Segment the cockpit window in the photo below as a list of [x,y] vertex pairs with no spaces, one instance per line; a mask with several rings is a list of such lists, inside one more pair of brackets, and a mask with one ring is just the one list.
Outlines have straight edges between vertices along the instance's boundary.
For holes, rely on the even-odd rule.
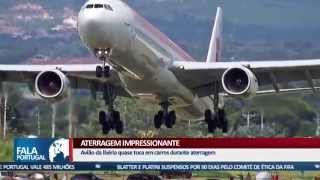
[[95,4],[94,8],[103,8],[103,4]]
[[113,11],[113,8],[108,4],[104,4],[104,8],[108,10]]
[[89,4],[85,7],[88,9],[97,8],[103,8],[107,10],[113,11],[113,8],[108,4]]
[[94,7],[93,4],[89,4],[85,7],[88,8],[93,8]]

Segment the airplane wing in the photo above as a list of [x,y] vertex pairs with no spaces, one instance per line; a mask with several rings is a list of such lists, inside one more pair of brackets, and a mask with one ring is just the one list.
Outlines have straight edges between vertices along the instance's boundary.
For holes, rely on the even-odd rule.
[[76,89],[86,89],[90,90],[94,93],[104,88],[105,83],[111,83],[115,88],[115,93],[119,96],[130,97],[126,90],[121,86],[119,77],[117,73],[111,69],[111,77],[107,78],[97,78],[95,74],[97,64],[83,64],[75,65],[73,64],[67,65],[62,65],[0,65],[0,78],[1,82],[24,82],[29,84],[31,88],[33,88],[36,77],[40,72],[47,71],[57,70],[65,74],[69,78],[71,88]]
[[237,62],[215,62],[211,63],[205,62],[197,62],[177,61],[173,62],[171,69],[177,77],[183,84],[191,89],[201,97],[212,95],[213,91],[212,83],[216,81],[221,82],[223,74],[229,69],[237,67],[242,67],[251,71],[257,77],[259,88],[258,94],[265,94],[286,92],[305,91],[310,90],[315,91],[320,88],[320,84],[315,80],[320,79],[320,59],[315,59],[313,60],[300,60],[278,61],[259,61]]

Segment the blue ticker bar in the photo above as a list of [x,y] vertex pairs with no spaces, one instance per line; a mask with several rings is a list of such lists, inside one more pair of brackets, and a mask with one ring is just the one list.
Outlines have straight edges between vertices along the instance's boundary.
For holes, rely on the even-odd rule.
[[174,170],[181,171],[320,171],[320,162],[283,162],[279,163],[271,162],[257,162],[249,163],[227,162],[226,163],[220,162],[205,163],[201,162],[197,163],[182,162],[176,163],[158,162],[146,163],[142,162],[130,163],[76,163],[22,163],[9,162],[5,163],[0,163],[0,171],[107,171],[111,170],[124,171],[153,171],[157,170],[162,171],[170,171]]

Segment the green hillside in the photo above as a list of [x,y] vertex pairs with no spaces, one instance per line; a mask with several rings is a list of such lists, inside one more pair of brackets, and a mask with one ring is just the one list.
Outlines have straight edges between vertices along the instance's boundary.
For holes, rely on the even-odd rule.
[[252,0],[240,0],[234,1],[212,0],[166,0],[158,1],[158,3],[153,3],[156,1],[150,1],[130,0],[128,3],[135,7],[145,15],[149,17],[159,18],[160,17],[170,21],[174,21],[176,14],[184,14],[192,16],[201,21],[206,21],[213,20],[217,6],[221,6],[224,10],[226,20],[236,26],[249,25],[253,25],[269,27],[284,28],[303,28],[307,27],[311,28],[315,27],[319,27],[319,13],[318,9],[320,2],[315,0],[302,1],[290,0],[270,0],[266,1]]

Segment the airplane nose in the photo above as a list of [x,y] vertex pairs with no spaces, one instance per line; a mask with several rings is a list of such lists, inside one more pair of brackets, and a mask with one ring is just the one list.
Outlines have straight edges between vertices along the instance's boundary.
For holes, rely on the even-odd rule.
[[109,16],[103,12],[96,10],[96,12],[94,9],[86,11],[80,13],[78,17],[78,31],[80,35],[81,40],[89,47],[92,48],[110,48],[112,45],[113,40],[112,31],[113,26],[110,23],[111,17],[112,19],[111,15]]

